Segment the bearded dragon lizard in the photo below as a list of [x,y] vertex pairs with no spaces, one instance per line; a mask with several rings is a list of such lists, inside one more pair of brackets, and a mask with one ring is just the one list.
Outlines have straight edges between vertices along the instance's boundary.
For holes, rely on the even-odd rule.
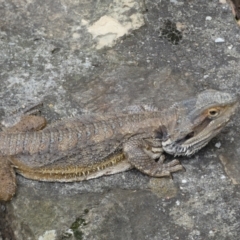
[[[237,106],[237,99],[234,95],[213,90],[206,90],[194,97],[180,102],[167,109],[162,111],[150,106],[131,107],[126,111],[119,113],[112,113],[104,115],[88,115],[77,118],[64,120],[51,124],[45,128],[45,119],[40,116],[26,115],[14,119],[16,123],[6,131],[0,132],[0,199],[6,201],[12,198],[16,190],[16,178],[15,171],[27,178],[42,181],[49,181],[68,182],[85,180],[128,170],[134,167],[140,171],[152,177],[160,177],[169,176],[173,173],[183,169],[179,161],[175,159],[165,164],[164,152],[177,156],[190,156],[206,145],[229,121]],[[33,127],[36,122],[38,127]],[[6,125],[6,121],[1,122]]]

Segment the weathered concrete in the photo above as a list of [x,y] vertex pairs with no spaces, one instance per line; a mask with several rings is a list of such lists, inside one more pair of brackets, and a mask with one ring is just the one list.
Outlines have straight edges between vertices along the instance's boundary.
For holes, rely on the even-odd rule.
[[[153,103],[161,107],[167,107],[173,102],[185,98],[207,88],[213,88],[235,93],[240,93],[240,70],[239,66],[240,38],[240,28],[235,23],[229,6],[223,1],[183,1],[179,0],[169,1],[152,0],[78,1],[69,0],[39,1],[6,0],[0,2],[0,92],[1,104],[0,113],[2,117],[13,110],[36,100],[42,100],[45,104],[43,113],[50,121],[87,112],[96,112],[117,111],[130,104],[143,103]],[[134,170],[85,182],[64,184],[56,183],[44,183],[28,180],[18,176],[18,193],[11,202],[3,205],[0,210],[0,239],[34,240],[65,239],[149,239],[154,240],[165,239],[238,239],[240,234],[240,193],[239,184],[240,168],[238,155],[240,151],[239,120],[239,111],[226,129],[206,147],[190,158],[181,158],[187,172],[174,173],[174,179],[153,179]]]

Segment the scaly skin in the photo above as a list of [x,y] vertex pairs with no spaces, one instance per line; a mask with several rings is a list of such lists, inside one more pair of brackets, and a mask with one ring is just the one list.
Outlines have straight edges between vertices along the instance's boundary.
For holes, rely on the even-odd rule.
[[[41,130],[45,123],[45,118],[33,116],[24,116],[6,131],[0,132],[0,200],[9,201],[16,192],[16,183],[15,170],[24,177],[41,181],[55,181],[64,182],[79,181],[116,173],[130,169],[134,167],[144,173],[154,177],[170,176],[171,173],[184,169],[176,158],[168,163],[164,163],[164,152],[176,155],[191,155],[207,144],[213,137],[217,135],[230,119],[237,106],[237,98],[233,95],[212,90],[207,90],[193,98],[174,104],[171,108],[161,111],[149,106],[138,106],[129,108],[128,111],[101,116],[89,115],[57,122]],[[37,128],[39,131],[32,130]]]

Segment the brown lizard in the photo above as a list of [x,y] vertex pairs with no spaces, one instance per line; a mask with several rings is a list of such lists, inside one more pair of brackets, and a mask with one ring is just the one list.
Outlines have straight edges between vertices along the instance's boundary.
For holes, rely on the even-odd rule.
[[[165,110],[161,111],[150,106],[131,107],[123,112],[104,115],[89,115],[61,121],[51,124],[42,130],[36,131],[35,122],[39,129],[44,128],[46,121],[42,116],[26,116],[16,118],[7,131],[0,132],[0,199],[6,201],[11,199],[16,190],[16,180],[15,171],[27,178],[42,181],[49,181],[68,182],[85,180],[124,171],[134,167],[149,176],[158,177],[168,176],[172,173],[184,169],[177,159],[164,163],[164,152],[177,156],[183,155],[187,156],[193,154],[207,144],[213,137],[217,135],[230,119],[237,106],[237,99],[234,95],[213,90],[207,90],[194,97],[176,104]],[[1,122],[6,125],[6,121]]]

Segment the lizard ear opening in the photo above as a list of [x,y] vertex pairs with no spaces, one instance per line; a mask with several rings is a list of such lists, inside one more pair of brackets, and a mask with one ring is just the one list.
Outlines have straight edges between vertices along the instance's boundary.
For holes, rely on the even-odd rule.
[[167,128],[163,125],[162,126],[158,126],[160,127],[154,131],[155,138],[157,138],[163,141],[166,141],[168,138]]

